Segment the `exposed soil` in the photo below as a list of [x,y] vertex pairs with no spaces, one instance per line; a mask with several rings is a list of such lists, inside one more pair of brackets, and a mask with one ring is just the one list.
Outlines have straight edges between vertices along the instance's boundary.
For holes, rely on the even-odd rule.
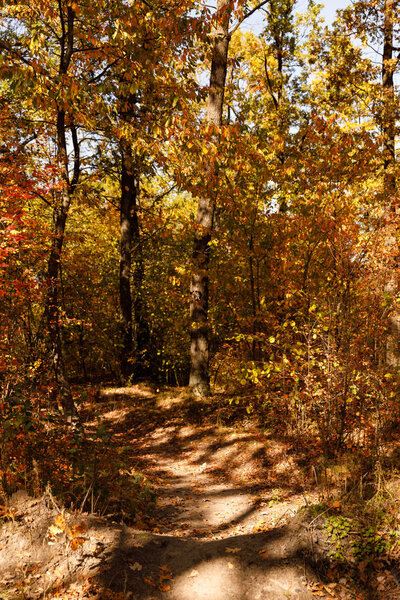
[[[203,405],[185,404],[183,395],[160,393],[144,386],[102,390],[99,403],[107,428],[127,452],[132,471],[143,473],[157,490],[157,502],[152,518],[138,517],[131,527],[106,517],[63,511],[48,491],[41,499],[30,499],[24,491],[14,494],[4,511],[0,539],[0,599],[56,598],[60,600],[78,598],[149,600],[308,600],[316,596],[323,598],[400,598],[398,582],[391,572],[384,596],[379,596],[378,586],[355,584],[323,564],[327,553],[323,536],[308,528],[304,508],[318,501],[318,495],[313,486],[313,449],[294,449],[286,442],[264,434],[250,423],[240,429],[219,425],[217,414]],[[85,406],[82,412],[90,426],[90,410]]]

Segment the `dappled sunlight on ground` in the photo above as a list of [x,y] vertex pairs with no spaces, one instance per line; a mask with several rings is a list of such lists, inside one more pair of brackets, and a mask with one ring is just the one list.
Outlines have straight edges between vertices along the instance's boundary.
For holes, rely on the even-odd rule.
[[[87,434],[94,435],[95,442],[113,449],[113,459],[127,480],[126,487],[112,490],[108,506],[108,520],[89,515],[81,510],[61,511],[67,525],[59,527],[60,509],[49,494],[40,501],[21,496],[14,499],[14,507],[3,529],[0,547],[0,570],[8,588],[16,591],[6,597],[13,600],[51,598],[55,600],[89,599],[109,600],[310,600],[315,594],[322,599],[358,600],[369,598],[332,572],[329,581],[319,579],[314,553],[315,541],[304,522],[303,506],[319,504],[319,492],[313,467],[317,449],[300,447],[248,423],[242,429],[220,425],[209,405],[207,415],[198,412],[182,390],[162,392],[143,386],[128,388],[107,388],[80,406]],[[138,497],[131,514],[116,509],[123,496],[128,504],[134,491]],[[151,514],[150,483],[157,496],[155,508]],[[74,526],[82,531],[77,544]],[[398,585],[388,580],[387,590]],[[130,526],[120,523],[121,515]]]

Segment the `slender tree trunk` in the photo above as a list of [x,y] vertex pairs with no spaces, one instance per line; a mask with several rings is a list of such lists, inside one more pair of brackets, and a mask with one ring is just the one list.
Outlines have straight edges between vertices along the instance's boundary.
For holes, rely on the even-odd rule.
[[[53,237],[47,269],[48,289],[45,313],[47,318],[48,334],[51,358],[62,405],[65,413],[68,418],[72,417],[75,411],[73,399],[64,363],[62,337],[59,313],[59,296],[60,270],[66,223],[71,201],[79,181],[80,171],[80,151],[76,128],[73,123],[69,125],[74,153],[74,161],[72,178],[70,179],[68,166],[66,113],[64,107],[60,105],[57,109],[56,134],[58,172],[60,180],[60,189],[56,195],[53,213]],[[66,7],[66,14],[64,14],[60,1],[59,6],[59,14],[62,33],[60,40],[60,56],[59,71],[60,77],[65,76],[68,72],[73,52],[75,12],[71,5]]]
[[253,337],[252,342],[252,360],[255,361],[256,359],[256,348],[257,346],[255,338],[258,331],[257,315],[258,316],[257,310],[256,287],[255,281],[254,266],[254,236],[252,231],[250,235],[249,246],[249,272],[250,284],[251,302],[252,324],[252,333]]
[[142,241],[140,231],[137,206],[133,214],[133,243],[134,251],[133,274],[133,304],[134,326],[135,354],[135,379],[141,379],[149,374],[150,360],[150,330],[147,317],[146,303],[144,297],[144,265]]
[[67,218],[72,197],[79,178],[79,146],[76,134],[76,130],[72,127],[72,133],[75,155],[74,176],[72,182],[69,181],[66,142],[65,114],[64,110],[59,110],[57,117],[57,145],[58,163],[61,182],[61,188],[53,210],[53,237],[47,269],[48,289],[46,307],[46,311],[50,352],[56,380],[59,390],[61,401],[64,411],[68,417],[72,416],[75,410],[71,391],[64,363],[62,337],[59,313],[59,298],[60,266]]
[[[146,317],[145,303],[143,298],[144,268],[138,213],[138,202],[139,178],[130,143],[123,139],[121,143],[121,154],[122,158],[121,173],[120,231],[120,308],[122,333],[121,364],[121,374],[124,381],[133,375],[137,380],[146,375],[147,356],[149,343],[149,329]],[[133,298],[131,290],[131,279],[133,279]]]
[[121,331],[121,356],[120,363],[122,380],[126,380],[133,374],[133,336],[132,313],[131,278],[132,256],[133,224],[133,214],[136,204],[136,198],[137,186],[136,175],[133,169],[130,147],[127,142],[122,141],[121,146],[121,187],[120,210],[120,265],[119,288]]
[[[190,316],[191,320],[191,344],[190,349],[191,367],[189,385],[196,396],[208,396],[210,392],[209,363],[209,328],[208,319],[210,243],[214,226],[214,218],[218,177],[218,170],[214,163],[210,163],[205,176],[213,191],[198,199],[198,206],[195,229],[192,263]],[[223,106],[229,44],[230,40],[229,24],[232,7],[231,0],[217,0],[216,28],[213,34],[212,47],[212,59],[207,111],[207,122],[217,128],[222,125]],[[214,133],[212,142],[218,145],[218,134]]]
[[[397,184],[395,172],[396,155],[395,150],[396,124],[394,83],[393,78],[395,67],[395,60],[393,56],[393,34],[394,0],[385,0],[384,11],[384,41],[382,67],[383,109],[382,127],[383,133],[384,173],[384,200],[388,203],[386,218],[390,231],[386,241],[387,248],[394,260],[392,276],[385,286],[385,292],[394,298],[398,290],[398,281],[397,264],[399,252],[396,223],[397,219],[396,209],[397,197]],[[388,335],[386,345],[386,362],[390,367],[400,368],[400,313],[395,307],[388,316]]]

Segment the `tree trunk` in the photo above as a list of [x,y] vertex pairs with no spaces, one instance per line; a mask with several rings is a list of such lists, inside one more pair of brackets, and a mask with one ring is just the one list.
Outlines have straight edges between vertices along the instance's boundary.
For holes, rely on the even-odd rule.
[[150,353],[150,330],[147,318],[146,304],[144,297],[144,266],[142,242],[141,237],[137,207],[136,205],[133,215],[133,243],[134,251],[133,274],[133,294],[134,298],[133,303],[134,327],[135,355],[135,378],[139,380],[149,375],[150,362],[151,358]]
[[[45,312],[47,319],[50,352],[56,380],[62,405],[67,418],[71,419],[75,412],[75,408],[63,358],[63,349],[61,329],[59,315],[59,300],[58,293],[60,274],[60,268],[66,223],[72,197],[78,184],[80,173],[80,151],[76,128],[73,123],[69,125],[74,153],[73,175],[70,181],[69,175],[66,133],[67,129],[65,108],[60,104],[57,108],[56,130],[57,160],[58,172],[60,179],[60,191],[56,193],[55,203],[53,211],[53,222],[54,232],[47,269],[48,289]],[[59,7],[59,14],[62,33],[60,40],[60,52],[59,73],[60,77],[65,76],[68,72],[73,52],[74,38],[74,27],[75,13],[72,5],[68,5],[65,15],[60,2]]]
[[[121,362],[120,360],[122,378],[126,380],[133,375],[135,379],[139,379],[147,374],[147,357],[149,342],[149,332],[143,295],[144,272],[142,246],[140,233],[137,202],[139,185],[138,169],[134,159],[131,144],[124,139],[121,143],[121,154],[122,158],[121,173],[120,231],[120,306],[122,333]],[[131,278],[133,278],[133,299],[131,291]]]
[[132,308],[131,286],[130,281],[131,277],[132,255],[133,226],[132,217],[136,204],[136,176],[133,170],[129,143],[122,141],[121,146],[121,188],[120,211],[120,264],[119,287],[120,312],[122,336],[121,343],[121,356],[120,363],[122,380],[126,381],[133,374],[133,341]]
[[[396,223],[397,219],[396,208],[397,184],[395,172],[395,164],[396,160],[395,147],[396,120],[395,113],[395,99],[393,75],[395,68],[395,60],[393,56],[393,34],[394,0],[385,0],[384,11],[384,41],[382,67],[383,106],[382,122],[384,163],[384,178],[383,191],[384,201],[388,204],[386,212],[386,221],[390,230],[386,242],[387,251],[393,256],[392,276],[385,285],[385,292],[394,300],[398,290],[398,281],[397,264],[399,252],[397,237],[397,230]],[[400,312],[394,307],[388,317],[388,334],[386,344],[386,365],[396,368],[400,368]]]
[[65,111],[59,108],[57,116],[57,154],[61,186],[61,190],[55,204],[53,212],[53,237],[47,269],[48,288],[46,308],[50,353],[56,380],[60,395],[61,402],[65,413],[68,418],[72,417],[75,411],[73,399],[64,363],[62,338],[59,314],[59,298],[58,293],[62,252],[67,218],[72,196],[78,182],[80,169],[79,158],[79,146],[75,128],[71,127],[72,136],[75,155],[74,176],[72,182],[69,181],[66,137],[65,116]]
[[[192,271],[190,293],[191,344],[190,349],[191,367],[189,385],[195,396],[208,396],[210,392],[209,363],[209,327],[208,320],[210,243],[213,231],[218,179],[218,168],[211,162],[205,173],[206,180],[211,184],[212,192],[203,197],[199,198],[195,229],[194,242],[192,258]],[[213,34],[212,47],[212,59],[207,111],[207,122],[216,127],[222,126],[223,106],[229,44],[230,39],[229,26],[232,4],[230,0],[217,0],[216,28]],[[218,144],[218,136],[215,132],[212,139],[213,144]]]

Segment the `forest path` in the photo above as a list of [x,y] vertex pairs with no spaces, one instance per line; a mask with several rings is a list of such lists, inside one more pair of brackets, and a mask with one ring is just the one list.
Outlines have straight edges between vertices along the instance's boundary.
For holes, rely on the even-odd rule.
[[207,416],[207,405],[193,404],[187,406],[180,395],[158,394],[143,386],[103,390],[101,397],[109,408],[102,415],[109,428],[125,447],[131,447],[130,462],[132,469],[145,475],[157,489],[157,502],[154,516],[149,523],[137,522],[135,527],[124,527],[118,540],[114,542],[114,557],[111,570],[104,573],[104,584],[129,594],[136,600],[162,599],[169,600],[308,600],[313,597],[311,590],[320,592],[320,597],[332,597],[337,584],[323,587],[305,562],[303,552],[308,543],[306,531],[296,516],[301,507],[316,499],[304,493],[304,457],[299,448],[295,456],[289,444],[263,435],[257,428],[249,426],[241,430],[220,425],[216,416]]
[[[80,414],[85,434],[98,443],[104,460],[101,467],[104,485],[112,492],[109,503],[100,507],[108,514],[102,517],[82,511],[61,508],[48,489],[41,497],[32,498],[23,490],[16,492],[3,510],[4,517],[0,529],[0,600],[309,600],[316,596],[323,599],[361,600],[381,598],[332,569],[326,570],[329,547],[323,545],[324,536],[308,528],[302,507],[319,503],[312,466],[318,457],[318,449],[290,443],[275,432],[273,436],[249,422],[239,428],[222,424],[223,403],[189,403],[184,390],[160,391],[141,385],[128,388],[107,388],[81,404]],[[128,525],[121,523],[121,514],[132,498],[139,502],[136,520],[132,523],[132,507],[123,516]],[[322,581],[313,568],[322,563],[326,579]],[[152,489],[156,489],[157,499],[152,515],[148,510],[152,504]],[[120,472],[116,489],[112,478]],[[98,439],[99,422],[103,437]]]

